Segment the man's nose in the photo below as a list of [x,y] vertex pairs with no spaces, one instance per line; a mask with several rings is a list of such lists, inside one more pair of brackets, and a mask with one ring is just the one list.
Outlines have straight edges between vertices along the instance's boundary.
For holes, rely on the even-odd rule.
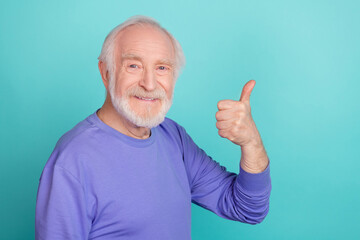
[[142,86],[145,90],[150,91],[152,91],[156,89],[157,85],[156,79],[155,72],[150,69],[144,69],[143,75],[141,80],[140,82],[140,86]]

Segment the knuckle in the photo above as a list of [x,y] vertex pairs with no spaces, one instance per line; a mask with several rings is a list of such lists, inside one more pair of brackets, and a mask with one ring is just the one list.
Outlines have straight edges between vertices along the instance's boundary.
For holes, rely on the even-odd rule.
[[218,132],[219,136],[223,137],[223,138],[227,137],[225,135],[225,132],[222,130],[219,130]]
[[222,109],[227,109],[233,107],[234,102],[231,100],[222,100],[220,101],[219,101],[217,105],[219,110]]
[[220,112],[218,112],[215,114],[215,117],[218,121],[220,118]]

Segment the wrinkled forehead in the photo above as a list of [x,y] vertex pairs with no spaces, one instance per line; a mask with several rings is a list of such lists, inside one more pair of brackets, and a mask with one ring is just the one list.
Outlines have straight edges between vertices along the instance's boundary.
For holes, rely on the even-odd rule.
[[133,25],[126,28],[119,32],[115,40],[114,54],[116,59],[120,59],[122,55],[132,54],[143,54],[147,54],[143,57],[160,57],[171,60],[171,61],[175,61],[175,49],[171,40],[170,36],[165,32],[155,27],[148,24],[143,24],[141,25]]

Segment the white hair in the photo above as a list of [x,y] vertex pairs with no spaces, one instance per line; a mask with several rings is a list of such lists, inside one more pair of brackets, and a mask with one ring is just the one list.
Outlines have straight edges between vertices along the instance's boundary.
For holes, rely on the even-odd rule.
[[115,74],[115,65],[114,52],[115,46],[116,40],[115,42],[117,36],[121,31],[130,26],[137,25],[143,25],[147,24],[158,29],[162,31],[168,35],[171,41],[174,48],[175,54],[175,61],[174,80],[176,80],[185,64],[185,57],[180,44],[173,36],[154,19],[149,17],[140,15],[135,16],[131,17],[124,22],[115,27],[107,36],[104,41],[100,55],[98,58],[99,61],[106,63],[107,69],[110,75]]

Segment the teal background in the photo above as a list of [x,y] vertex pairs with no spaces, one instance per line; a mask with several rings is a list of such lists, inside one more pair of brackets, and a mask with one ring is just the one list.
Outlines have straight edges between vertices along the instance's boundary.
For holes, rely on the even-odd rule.
[[257,80],[251,99],[253,117],[261,134],[270,159],[273,190],[270,201],[270,212],[262,224],[253,226],[220,218],[211,212],[194,205],[192,209],[192,239],[360,239],[360,156],[359,139],[360,41],[360,1],[212,1],[44,1],[33,1],[2,1],[0,9],[0,84],[1,130],[0,139],[1,239],[33,239],[36,195],[40,174],[59,137],[102,105],[104,98],[104,89],[97,67],[97,60],[104,38],[111,29],[132,15],[142,14],[154,17],[176,37],[182,45],[187,59],[187,64],[177,83],[173,106],[168,115],[184,126],[199,146],[228,169],[237,173],[239,169],[240,149],[229,141],[218,136],[215,124],[216,103],[222,99],[238,99],[244,84],[251,79]]

